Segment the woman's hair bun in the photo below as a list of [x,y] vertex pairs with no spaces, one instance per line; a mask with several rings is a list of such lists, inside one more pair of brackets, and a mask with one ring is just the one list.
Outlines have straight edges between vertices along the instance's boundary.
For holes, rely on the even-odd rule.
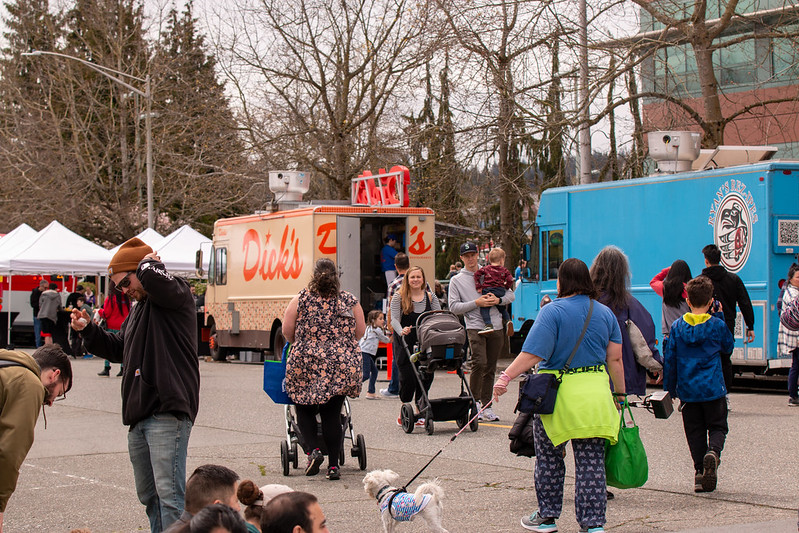
[[237,492],[237,497],[240,502],[246,505],[251,505],[256,501],[262,497],[259,487],[252,481],[248,479],[249,480],[243,480],[239,485]]

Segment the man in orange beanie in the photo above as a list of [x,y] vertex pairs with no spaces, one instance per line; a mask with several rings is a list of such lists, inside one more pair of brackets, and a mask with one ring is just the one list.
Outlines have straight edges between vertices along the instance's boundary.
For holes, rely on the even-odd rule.
[[161,532],[178,519],[184,509],[187,447],[192,426],[197,414],[199,399],[199,368],[197,352],[197,327],[194,301],[187,281],[169,274],[157,254],[137,237],[125,242],[113,257],[107,270],[117,289],[136,302],[118,333],[106,331],[93,324],[87,312],[76,310],[72,313],[72,328],[80,333],[89,352],[113,362],[123,364],[122,391],[123,424],[130,426],[128,444],[138,497],[145,506],[152,532]]

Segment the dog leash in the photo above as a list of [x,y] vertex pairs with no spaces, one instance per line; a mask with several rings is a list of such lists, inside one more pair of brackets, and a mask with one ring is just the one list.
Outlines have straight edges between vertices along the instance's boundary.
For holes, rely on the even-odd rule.
[[469,425],[483,413],[494,401],[493,398],[484,406],[455,434],[438,451],[406,484],[395,491],[391,496],[388,503],[388,508],[389,514],[394,518],[391,510],[393,501],[397,494],[403,493],[407,493],[407,487],[413,483],[418,477],[460,434],[466,430]]

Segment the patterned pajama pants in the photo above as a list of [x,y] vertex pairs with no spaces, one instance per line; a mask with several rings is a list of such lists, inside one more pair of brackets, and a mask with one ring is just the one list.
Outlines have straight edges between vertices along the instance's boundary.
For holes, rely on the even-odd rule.
[[[604,454],[605,439],[601,438],[589,438],[571,440],[575,464],[575,508],[577,521],[581,527],[595,527],[604,525],[607,499]],[[564,454],[565,442],[555,448],[546,433],[539,416],[534,416],[534,437],[536,453],[535,476],[535,485],[538,503],[539,515],[546,518],[559,518],[562,510],[565,470]]]

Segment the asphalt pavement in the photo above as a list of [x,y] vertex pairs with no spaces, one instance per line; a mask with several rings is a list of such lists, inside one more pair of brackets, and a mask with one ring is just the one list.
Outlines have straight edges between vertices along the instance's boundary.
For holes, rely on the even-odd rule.
[[[729,418],[730,432],[720,465],[718,490],[710,494],[693,493],[693,471],[678,412],[662,421],[642,409],[633,410],[649,459],[649,480],[641,489],[615,490],[616,498],[608,504],[606,531],[643,533],[648,532],[734,533],[758,531],[779,533],[797,531],[797,451],[799,410],[787,407],[787,394],[771,392],[732,393],[732,411]],[[127,450],[127,431],[121,422],[120,378],[113,377],[119,367],[113,364],[112,377],[98,377],[102,360],[74,360],[75,383],[66,400],[46,409],[47,428],[41,415],[34,444],[20,472],[19,484],[5,511],[5,532],[65,532],[82,526],[96,533],[146,531],[149,527],[143,506],[137,500]],[[446,493],[443,524],[450,532],[521,532],[520,517],[536,509],[532,459],[515,457],[508,450],[507,432],[513,420],[513,400],[507,397],[495,408],[502,421],[482,424],[476,433],[467,431],[451,442],[457,428],[453,422],[437,422],[432,437],[419,429],[407,435],[396,425],[400,400],[352,400],[354,433],[365,436],[368,470],[382,468],[395,469],[404,484],[440,449],[445,449],[419,479],[438,478]],[[274,404],[262,391],[262,370],[259,365],[201,362],[201,407],[189,444],[188,471],[204,463],[224,464],[259,485],[281,483],[317,494],[333,533],[382,532],[376,503],[364,494],[358,460],[350,455],[352,443],[345,441],[346,460],[340,481],[327,481],[322,474],[309,478],[292,468],[289,477],[283,477],[279,444],[285,437],[284,407]],[[557,523],[562,533],[578,532],[573,503],[573,465],[568,457],[563,513]],[[459,393],[458,376],[439,372],[431,390],[432,399]],[[400,531],[424,532],[423,521],[403,525]]]

